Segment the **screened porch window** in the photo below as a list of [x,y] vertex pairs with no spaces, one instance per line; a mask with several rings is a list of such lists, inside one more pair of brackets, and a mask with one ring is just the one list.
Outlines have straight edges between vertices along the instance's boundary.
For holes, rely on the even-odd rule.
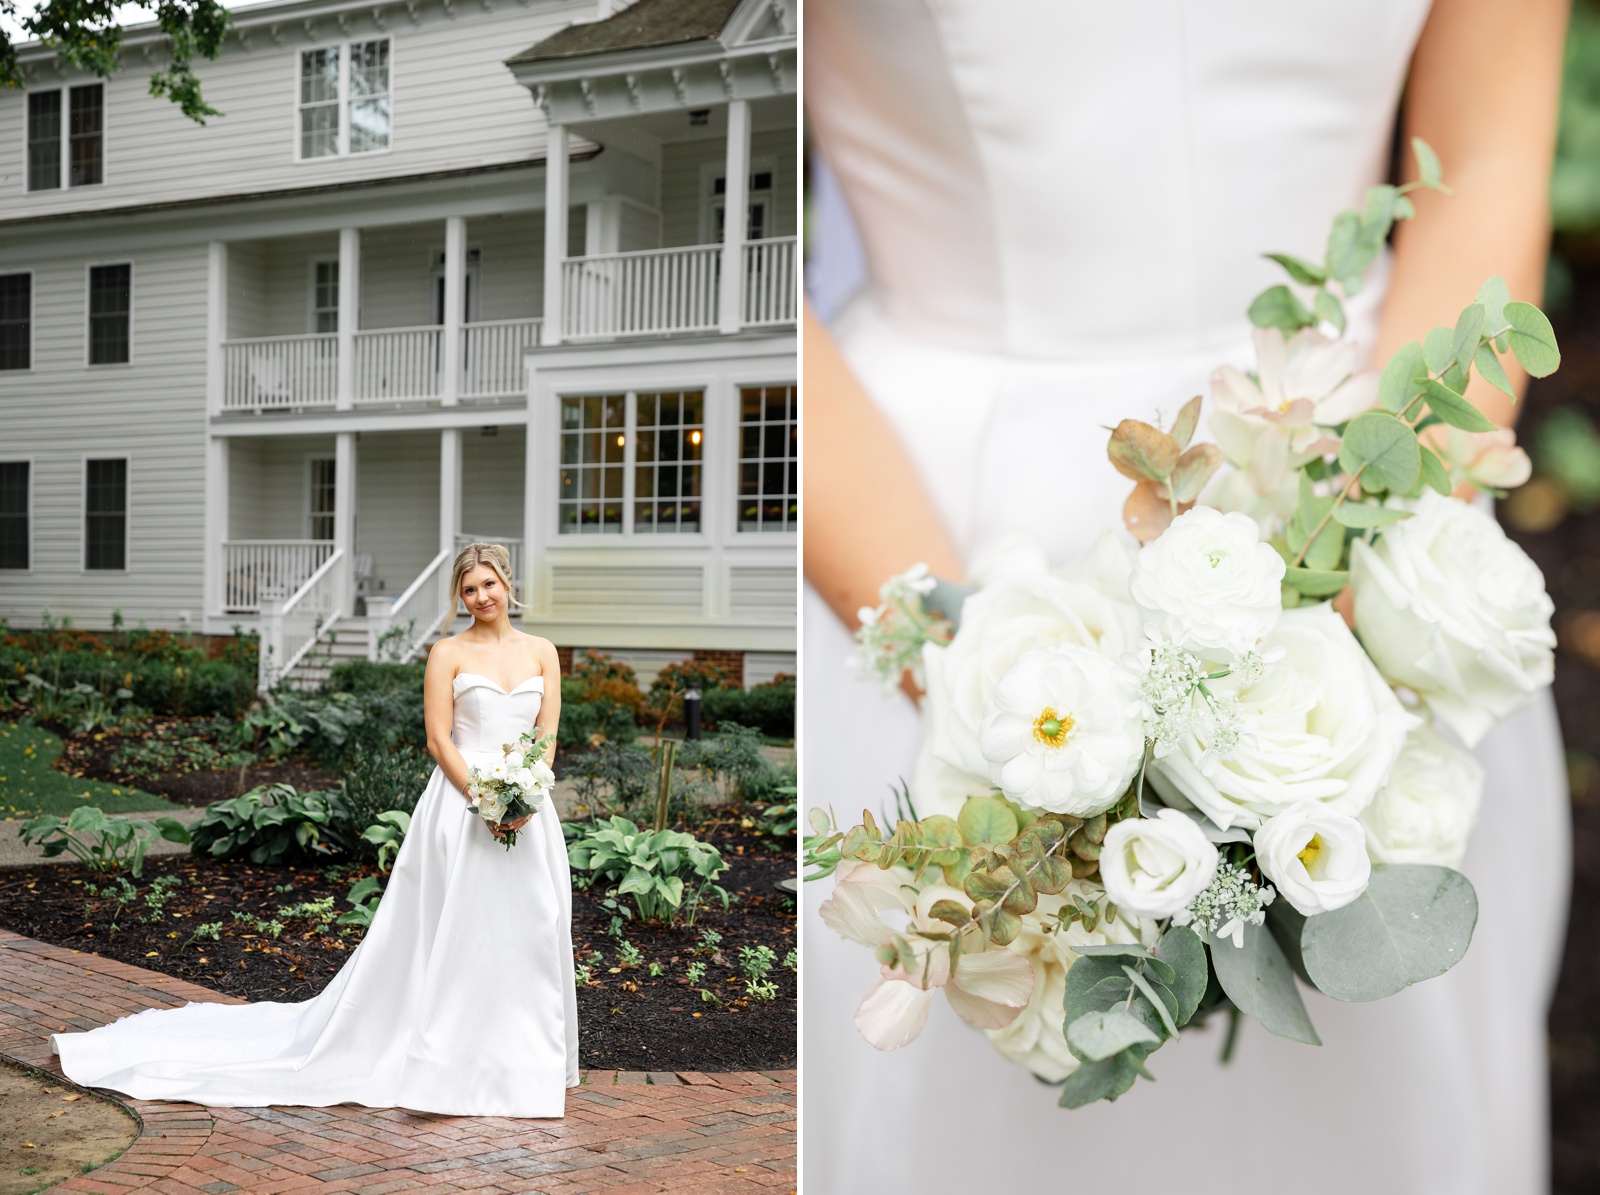
[[122,570],[126,568],[127,546],[127,502],[128,462],[126,458],[90,459],[86,463],[85,523],[85,568],[91,570]]
[[799,500],[797,388],[793,385],[740,388],[739,532],[792,532],[798,530],[798,504]]
[[335,539],[336,490],[335,485],[335,458],[318,458],[310,461],[309,520],[309,538],[318,541],[331,541]]

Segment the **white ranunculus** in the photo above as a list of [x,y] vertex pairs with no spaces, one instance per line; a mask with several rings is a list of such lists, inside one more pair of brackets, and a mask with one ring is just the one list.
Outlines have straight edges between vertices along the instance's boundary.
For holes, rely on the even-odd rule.
[[1099,861],[1101,878],[1110,899],[1120,908],[1144,917],[1167,918],[1183,909],[1210,884],[1218,865],[1219,851],[1192,817],[1173,809],[1161,809],[1156,817],[1119,820],[1108,829]]
[[1362,823],[1317,801],[1305,799],[1269,820],[1255,834],[1254,842],[1258,866],[1294,908],[1307,917],[1345,907],[1366,890],[1371,870]]
[[1198,808],[1219,826],[1252,828],[1303,799],[1313,799],[1354,818],[1371,803],[1418,719],[1406,711],[1330,604],[1288,609],[1262,645],[1265,652],[1283,652],[1247,687],[1234,675],[1209,684],[1221,699],[1236,698],[1245,730],[1235,751],[1223,758],[1210,757],[1199,725],[1166,755],[1153,761],[1147,779],[1168,804]]
[[1428,726],[1413,730],[1386,783],[1361,818],[1367,834],[1367,852],[1376,862],[1430,864],[1456,868],[1464,857],[1479,811],[1486,774],[1480,764],[1468,753]]
[[1470,747],[1552,681],[1555,638],[1549,622],[1554,609],[1539,569],[1486,512],[1426,488],[1412,517],[1386,528],[1373,547],[1358,539],[1353,546],[1351,574],[1356,624],[1368,652],[1386,677],[1415,691],[1429,708]]
[[1061,896],[1040,895],[1037,911],[1024,917],[1022,931],[1007,949],[1031,962],[1034,980],[1031,997],[1019,1016],[1004,1028],[986,1031],[986,1036],[1003,1056],[1049,1082],[1059,1082],[1069,1076],[1079,1064],[1066,1045],[1064,1019],[1064,998],[1066,973],[1078,957],[1073,946],[1140,942],[1151,947],[1158,937],[1155,922],[1136,917],[1119,908],[1116,920],[1102,920],[1092,932],[1075,920],[1066,930],[1051,933],[1042,928],[1076,895],[1093,902],[1106,900],[1102,888],[1087,881],[1073,880]]
[[1066,645],[1027,652],[1014,662],[986,702],[979,734],[980,748],[989,765],[991,778],[1011,800],[1030,807],[1087,817],[1108,809],[1121,798],[1143,757],[1143,728],[1133,676],[1090,648]]
[[504,759],[502,759],[491,766],[488,772],[489,777],[495,780],[504,781],[509,776],[509,769]]
[[960,630],[948,646],[926,645],[923,656],[928,691],[923,703],[923,743],[912,790],[919,813],[957,815],[968,797],[991,793],[993,786],[979,739],[986,702],[1017,658],[1031,650],[1069,644],[1092,648],[1113,661],[1130,652],[1141,639],[1136,609],[1093,582],[1029,573],[1003,579],[969,597],[963,606]]
[[1231,366],[1220,367],[1212,376],[1209,427],[1230,463],[1248,472],[1253,487],[1262,495],[1277,491],[1291,472],[1331,445],[1322,430],[1343,423],[1376,404],[1378,373],[1357,371],[1363,350],[1353,341],[1329,338],[1312,329],[1304,329],[1286,339],[1280,329],[1266,328],[1254,330],[1257,370],[1255,378]]
[[1259,527],[1250,516],[1198,506],[1176,518],[1161,536],[1139,552],[1130,584],[1131,596],[1141,612],[1143,626],[1150,637],[1171,641],[1198,654],[1237,656],[1254,649],[1282,615],[1281,584],[1286,568],[1281,555],[1261,540]]

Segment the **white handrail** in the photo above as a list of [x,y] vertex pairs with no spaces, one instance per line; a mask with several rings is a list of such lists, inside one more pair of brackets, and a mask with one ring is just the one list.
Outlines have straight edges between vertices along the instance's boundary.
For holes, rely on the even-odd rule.
[[355,332],[355,401],[360,403],[426,400],[439,396],[441,338],[442,330],[439,326],[367,330]]
[[797,237],[766,239],[747,243],[744,248],[745,267],[742,321],[745,326],[769,326],[796,322],[798,289],[797,260]]
[[331,333],[224,341],[221,346],[223,355],[223,383],[222,406],[224,410],[265,410],[335,405],[337,390],[337,337]]
[[332,541],[306,540],[230,540],[223,543],[223,613],[254,613],[260,610],[260,597],[263,590],[274,590],[285,594],[294,592],[312,575],[334,549]]
[[462,374],[459,392],[462,398],[475,398],[523,395],[526,389],[524,367],[526,350],[539,344],[542,320],[536,318],[471,323],[462,327]]
[[563,338],[576,340],[647,334],[713,331],[719,327],[719,278],[722,247],[714,245],[585,256],[563,263]]
[[369,659],[401,663],[412,660],[452,611],[453,603],[446,600],[444,573],[453,561],[457,549],[452,548],[440,552],[394,602],[387,612],[368,614]]
[[332,553],[302,586],[279,605],[274,598],[263,598],[259,678],[260,689],[264,693],[289,673],[294,667],[338,621],[338,579],[336,571],[345,562],[345,553],[341,550]]

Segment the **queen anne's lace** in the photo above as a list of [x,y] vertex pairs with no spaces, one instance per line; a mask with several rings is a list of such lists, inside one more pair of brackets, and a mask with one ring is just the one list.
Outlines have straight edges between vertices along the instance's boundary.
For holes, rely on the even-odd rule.
[[1264,665],[1261,655],[1252,651],[1237,658],[1229,669],[1211,671],[1199,657],[1170,642],[1159,642],[1150,646],[1140,678],[1139,696],[1143,708],[1146,738],[1153,742],[1157,758],[1166,756],[1191,735],[1207,744],[1201,766],[1229,756],[1238,748],[1243,730],[1243,714],[1233,693],[1215,691],[1206,683],[1237,672],[1246,687],[1259,678]]
[[1217,939],[1230,938],[1236,947],[1242,948],[1245,925],[1262,925],[1265,920],[1265,910],[1277,896],[1273,888],[1254,884],[1245,868],[1221,862],[1211,882],[1186,908],[1175,915],[1172,920],[1175,925],[1194,924],[1197,929]]
[[877,676],[887,693],[892,694],[898,689],[903,674],[908,670],[919,687],[926,687],[922,664],[922,647],[929,642],[942,644],[950,640],[949,622],[930,616],[923,606],[922,598],[936,587],[936,579],[930,575],[926,564],[918,563],[903,573],[889,579],[880,588],[880,606],[862,607],[857,614],[861,624],[855,635],[858,646],[848,661],[859,676]]

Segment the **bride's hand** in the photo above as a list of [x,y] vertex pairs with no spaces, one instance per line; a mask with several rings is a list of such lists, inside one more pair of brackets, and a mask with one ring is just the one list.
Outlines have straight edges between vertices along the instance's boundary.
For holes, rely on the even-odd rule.
[[530,813],[512,822],[490,826],[491,831],[497,839],[503,838],[507,832],[520,830],[531,820],[534,815]]

